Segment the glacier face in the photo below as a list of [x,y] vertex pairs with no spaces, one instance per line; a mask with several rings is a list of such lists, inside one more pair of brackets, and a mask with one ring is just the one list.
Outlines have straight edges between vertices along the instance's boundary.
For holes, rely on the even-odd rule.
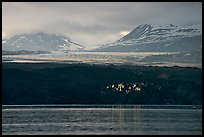
[[66,36],[54,34],[50,34],[39,32],[40,33],[30,34],[26,34],[18,35],[11,37],[12,38],[2,40],[2,50],[9,51],[19,51],[23,50],[28,51],[83,51],[84,49],[84,47],[70,40],[70,38],[66,37]]
[[128,34],[116,41],[112,43],[104,45],[96,49],[93,50],[98,51],[104,51],[109,52],[107,51],[115,52],[113,51],[120,52],[136,51],[143,52],[174,52],[189,51],[194,48],[194,49],[198,49],[201,48],[202,42],[202,33],[201,29],[202,25],[201,24],[182,26],[178,26],[171,24],[161,25],[157,25],[143,24],[145,25],[140,25],[138,26],[132,31]]

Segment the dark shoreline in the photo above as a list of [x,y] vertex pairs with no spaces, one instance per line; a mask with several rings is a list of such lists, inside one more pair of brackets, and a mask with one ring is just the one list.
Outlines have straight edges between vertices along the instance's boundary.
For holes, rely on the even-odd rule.
[[[202,105],[202,69],[191,67],[166,67],[146,66],[124,65],[112,65],[108,64],[104,65],[98,64],[86,64],[82,63],[78,64],[43,63],[42,63],[2,63],[3,99],[2,104],[6,105],[10,104],[14,105],[45,104],[152,104],[177,105],[175,104],[184,105]],[[132,91],[129,95],[124,91],[118,92],[113,89],[106,89],[106,86],[113,84],[118,85],[122,82],[127,85],[131,83],[135,83],[140,86],[142,90],[141,93],[136,93]],[[141,87],[141,83],[146,86]]]
[[[159,66],[143,65],[127,64],[108,64],[110,63],[103,64],[105,63],[101,64],[87,63],[72,61],[74,62],[68,61],[70,62],[56,62],[52,61],[54,62],[38,62],[34,63],[30,62],[31,63],[25,62],[27,63],[13,62],[2,62],[2,66],[10,67],[8,66],[10,66],[14,68],[22,68],[22,66],[25,67],[30,68],[34,67],[37,69],[38,68],[40,69],[44,67],[46,68],[53,67],[51,68],[57,67],[74,66],[88,66],[105,67],[110,67],[123,68],[134,69],[135,67],[140,68],[158,68],[174,68],[193,69],[197,69],[202,70],[202,68],[196,67],[186,66],[188,67],[180,66]],[[37,66],[39,67],[35,67],[36,66]]]

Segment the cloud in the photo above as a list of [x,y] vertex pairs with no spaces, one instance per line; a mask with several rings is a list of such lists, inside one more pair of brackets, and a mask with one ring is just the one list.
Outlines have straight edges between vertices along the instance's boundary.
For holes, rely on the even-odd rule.
[[123,35],[123,36],[128,34],[130,31],[122,31],[119,33]]
[[10,37],[16,34],[22,33],[35,32],[41,31],[49,33],[61,33],[66,35],[72,39],[77,40],[76,42],[82,42],[81,44],[85,45],[89,48],[93,47],[97,45],[115,41],[121,37],[127,32],[133,30],[136,26],[144,23],[163,24],[169,23],[176,24],[188,24],[197,22],[202,23],[202,2],[143,2],[77,2],[7,2],[2,2],[2,38]]

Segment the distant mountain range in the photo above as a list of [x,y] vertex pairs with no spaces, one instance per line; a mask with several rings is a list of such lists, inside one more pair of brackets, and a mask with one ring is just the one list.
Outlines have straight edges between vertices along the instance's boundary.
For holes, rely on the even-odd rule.
[[[183,52],[198,51],[202,51],[202,24],[196,24],[185,26],[179,26],[171,24],[163,25],[155,25],[146,24],[138,26],[128,34],[116,41],[112,43],[106,44],[90,51],[105,52]],[[2,47],[3,51],[47,51],[45,52],[54,51],[85,51],[85,47],[78,43],[74,42],[69,38],[65,36],[61,35],[53,34],[49,34],[40,32],[38,33],[27,34],[17,35],[10,38],[2,40]]]
[[197,24],[185,26],[177,26],[172,24],[162,25],[157,25],[143,24],[145,25],[140,25],[138,26],[132,31],[128,34],[116,41],[112,43],[103,45],[98,48],[94,49],[93,51],[115,52],[169,52],[186,52],[194,50],[201,50],[202,48],[202,29],[201,31],[202,26],[201,24]]
[[40,32],[38,33],[26,34],[18,35],[11,37],[12,38],[2,40],[2,49],[6,51],[83,51],[84,49],[85,48],[81,45],[77,43],[70,40],[70,38],[66,37],[66,36],[54,34],[49,34]]

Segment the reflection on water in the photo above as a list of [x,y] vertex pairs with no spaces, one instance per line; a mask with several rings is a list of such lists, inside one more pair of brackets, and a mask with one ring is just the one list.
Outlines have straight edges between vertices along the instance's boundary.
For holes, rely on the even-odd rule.
[[2,134],[70,134],[137,134],[152,134],[156,135],[161,134],[202,134],[202,115],[201,106],[157,106],[125,105],[118,105],[88,106],[75,106],[70,105],[66,106],[23,106],[3,106],[2,115]]
[[[117,106],[113,106],[112,111],[112,117],[113,134],[115,133],[115,134],[119,133],[116,131],[121,131],[121,132],[125,131],[128,127],[129,132],[132,128],[132,130],[137,130],[137,126],[139,125],[135,123],[141,123],[141,111],[139,109],[142,107],[138,106],[133,106],[130,108],[118,106],[117,108]],[[131,134],[130,132],[129,134]]]

